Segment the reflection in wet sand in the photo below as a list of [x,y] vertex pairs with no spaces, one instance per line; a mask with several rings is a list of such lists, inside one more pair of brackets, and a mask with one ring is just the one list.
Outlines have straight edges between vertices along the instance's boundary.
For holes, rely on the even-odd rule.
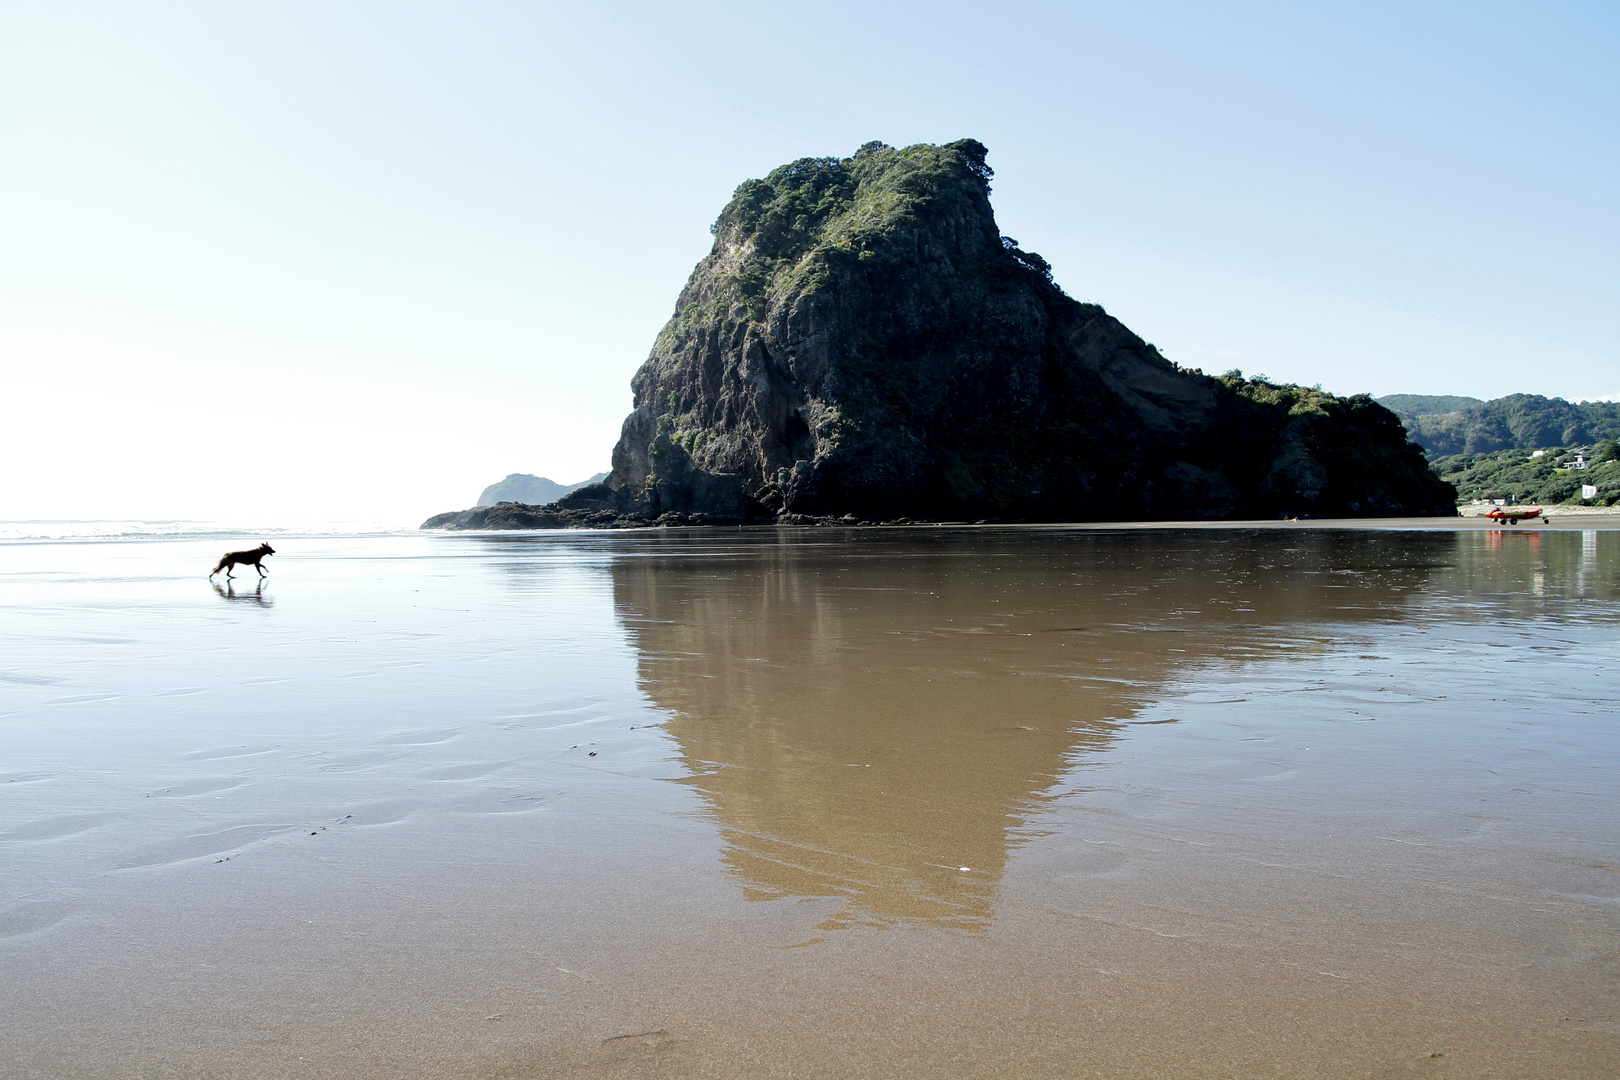
[[843,897],[848,901],[823,929],[915,919],[964,928],[985,929],[1010,852],[1030,837],[1029,822],[1063,777],[1115,743],[1123,725],[1188,668],[1320,650],[1316,624],[1395,619],[1456,546],[1455,534],[1334,533],[1234,535],[907,531],[903,533],[839,532],[820,542],[802,536],[752,538],[708,545],[675,538],[612,564],[615,605],[638,650],[642,688],[664,709],[688,771],[726,832],[723,859],[752,898]]
[[211,582],[214,590],[219,597],[230,602],[242,602],[268,608],[274,606],[274,599],[265,595],[262,578],[252,589],[237,590],[233,582],[227,581],[223,585],[216,580]]
[[1618,1076],[1616,630],[1620,628],[1620,533],[1328,529],[774,529],[339,539],[288,562],[273,610],[207,597],[195,569],[218,555],[215,539],[105,548],[121,577],[74,545],[8,547],[0,564],[0,867],[0,1044],[6,1077],[210,1076],[709,1077],[1590,1077]]

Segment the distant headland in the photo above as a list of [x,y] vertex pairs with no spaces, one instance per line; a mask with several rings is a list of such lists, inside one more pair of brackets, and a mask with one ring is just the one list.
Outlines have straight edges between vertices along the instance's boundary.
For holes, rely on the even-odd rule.
[[544,506],[513,504],[438,515],[425,528],[535,528],[835,520],[1069,520],[1454,515],[1455,491],[1435,475],[1395,414],[1366,395],[1345,397],[1232,372],[1215,377],[1173,363],[1097,305],[1074,300],[1056,283],[1047,260],[1000,233],[989,201],[991,174],[983,144],[966,139],[943,145],[864,145],[850,158],[806,158],[741,185],[713,226],[714,247],[693,271],[650,355],[632,380],[634,403],[613,453],[611,475]]
[[547,478],[529,474],[513,473],[484,489],[477,502],[476,507],[490,507],[503,502],[533,505],[543,505],[551,503],[578,489],[607,478],[608,472],[600,472],[583,481],[567,485],[557,483]]

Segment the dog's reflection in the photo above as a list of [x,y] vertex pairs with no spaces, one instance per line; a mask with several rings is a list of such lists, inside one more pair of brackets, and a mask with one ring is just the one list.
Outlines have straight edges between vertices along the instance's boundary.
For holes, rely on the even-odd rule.
[[230,601],[245,602],[268,608],[274,605],[274,599],[263,592],[263,582],[262,579],[252,591],[244,591],[239,593],[234,589],[234,585],[228,581],[223,586],[217,581],[211,582],[216,593],[223,599]]

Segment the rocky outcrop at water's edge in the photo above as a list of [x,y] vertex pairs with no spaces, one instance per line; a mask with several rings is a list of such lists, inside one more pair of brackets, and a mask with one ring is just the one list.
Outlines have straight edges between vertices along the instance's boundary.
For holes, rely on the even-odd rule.
[[635,401],[613,453],[612,474],[545,507],[495,506],[434,517],[428,528],[535,528],[826,520],[1073,520],[1454,515],[1454,491],[1436,477],[1393,413],[1363,394],[1348,398],[1232,373],[1214,377],[1174,364],[1096,304],[1076,301],[1058,286],[1046,261],[999,232],[989,200],[991,174],[982,144],[963,141],[898,149],[872,142],[849,158],[801,159],[741,186],[713,226],[714,249],[697,265],[632,385]]

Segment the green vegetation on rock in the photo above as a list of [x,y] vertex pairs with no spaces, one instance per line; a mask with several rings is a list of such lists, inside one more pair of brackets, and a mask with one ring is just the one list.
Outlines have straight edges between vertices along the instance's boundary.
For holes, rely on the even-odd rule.
[[1450,513],[1454,493],[1434,476],[1394,415],[1374,402],[1258,380],[1216,379],[1175,365],[1096,305],[1076,301],[1055,284],[1048,261],[999,233],[988,199],[992,174],[983,144],[967,139],[943,145],[866,144],[849,158],[803,158],[741,185],[713,225],[714,249],[696,267],[633,384],[637,408],[625,422],[607,491],[572,495],[562,505],[725,519],[784,516],[1005,520]]
[[[983,144],[967,138],[949,144],[896,147],[872,141],[847,158],[803,158],[741,185],[713,224],[714,247],[695,267],[632,385],[635,404],[614,450],[611,478],[561,499],[554,513],[648,521],[849,520],[1072,520],[1453,514],[1454,490],[1437,478],[1394,414],[1374,401],[1232,375],[1216,378],[1172,363],[1096,304],[1078,302],[1056,284],[1048,261],[1000,233],[989,200],[991,174]],[[510,510],[479,521],[519,520]]]

